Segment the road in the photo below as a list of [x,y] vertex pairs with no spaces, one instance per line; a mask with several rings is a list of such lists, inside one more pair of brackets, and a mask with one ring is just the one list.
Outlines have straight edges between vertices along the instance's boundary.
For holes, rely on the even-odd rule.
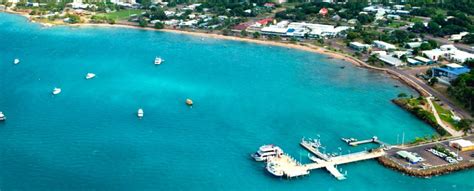
[[457,48],[460,50],[472,53],[474,53],[474,50],[472,46],[460,43],[455,43],[445,38],[435,37],[431,35],[428,34],[424,36],[426,39],[433,40],[437,42],[441,45],[448,44],[452,44]]

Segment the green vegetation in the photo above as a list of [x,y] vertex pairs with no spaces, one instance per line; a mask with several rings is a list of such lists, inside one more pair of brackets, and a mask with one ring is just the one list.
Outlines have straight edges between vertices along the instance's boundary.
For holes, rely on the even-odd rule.
[[416,116],[420,119],[426,122],[432,126],[441,136],[449,135],[450,134],[443,129],[443,128],[438,125],[434,116],[432,113],[424,109],[426,102],[425,102],[424,98],[420,97],[418,98],[402,98],[394,99],[393,102]]
[[122,10],[114,12],[107,13],[101,14],[96,15],[99,17],[106,17],[107,19],[120,20],[127,20],[130,16],[135,14],[140,15],[143,11],[144,10],[129,9],[127,10]]
[[[471,111],[474,111],[474,70],[472,70],[468,73],[466,73],[461,75],[455,80],[451,82],[451,86],[448,89],[448,93],[453,96],[462,103],[464,103],[464,106]],[[469,66],[471,64],[465,64]],[[473,61],[468,61],[471,62]]]
[[164,23],[160,22],[156,22],[158,23],[155,23],[154,28],[159,29],[163,29],[164,27]]

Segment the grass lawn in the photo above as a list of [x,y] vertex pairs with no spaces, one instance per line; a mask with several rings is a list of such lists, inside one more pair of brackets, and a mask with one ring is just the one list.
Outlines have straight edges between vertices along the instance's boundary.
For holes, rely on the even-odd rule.
[[400,21],[395,21],[391,22],[388,26],[393,28],[397,28],[407,25],[407,23]]
[[128,19],[130,15],[136,14],[138,15],[142,13],[143,11],[144,10],[139,10],[132,9],[128,10],[122,10],[114,12],[107,13],[103,14],[99,14],[99,16],[105,16],[109,18],[110,18],[117,20],[126,20]]
[[452,113],[448,110],[444,108],[435,102],[433,102],[433,104],[441,119],[446,122],[450,124],[458,130],[457,122],[452,119]]

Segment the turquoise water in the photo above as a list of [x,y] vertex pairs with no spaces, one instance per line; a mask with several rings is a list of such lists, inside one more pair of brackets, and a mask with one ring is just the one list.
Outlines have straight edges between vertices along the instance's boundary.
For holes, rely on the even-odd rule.
[[[310,176],[291,180],[273,178],[265,172],[262,163],[253,162],[249,157],[261,144],[275,143],[299,160],[307,163],[306,152],[297,145],[301,137],[315,137],[318,133],[329,151],[337,152],[340,146],[345,153],[365,149],[348,147],[340,141],[340,137],[368,138],[375,135],[390,143],[397,143],[397,135],[405,134],[406,140],[435,133],[431,128],[390,102],[400,91],[415,94],[412,90],[381,74],[354,67],[348,63],[316,54],[284,48],[158,32],[111,28],[79,28],[61,27],[45,28],[14,15],[0,14],[0,109],[9,117],[5,123],[0,123],[0,190],[235,190],[448,190],[473,190],[474,171],[466,171],[429,179],[409,177],[381,166],[374,160],[339,166],[348,173],[348,180],[338,181],[324,170],[313,171]],[[159,66],[153,66],[153,58],[158,55],[167,61]],[[195,107],[189,108],[183,103],[187,97],[194,99]],[[137,119],[136,112],[141,106],[146,113],[142,120]],[[62,87],[61,95],[51,96],[53,87]],[[88,72],[96,73],[97,77],[91,80],[83,79]],[[19,65],[12,65],[14,57],[22,59]]]

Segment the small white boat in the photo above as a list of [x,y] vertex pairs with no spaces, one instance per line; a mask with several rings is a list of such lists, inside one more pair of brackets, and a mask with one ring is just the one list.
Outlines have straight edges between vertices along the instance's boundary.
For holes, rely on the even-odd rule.
[[52,94],[55,95],[60,94],[61,93],[61,89],[59,88],[54,88]]
[[154,63],[155,65],[159,65],[163,62],[165,62],[163,61],[165,60],[160,57],[156,57]]
[[0,121],[5,121],[6,120],[6,116],[2,113],[4,112],[0,112]]
[[268,162],[266,166],[266,170],[273,175],[278,177],[282,177],[284,174],[283,170],[281,168],[278,164],[273,162]]
[[14,64],[19,64],[20,62],[20,60],[18,59],[14,59],[14,63],[13,61]]
[[86,78],[87,79],[91,79],[95,77],[97,75],[93,73],[87,73]]
[[143,118],[144,114],[144,113],[143,109],[139,108],[137,114],[138,118],[141,118],[139,119]]

